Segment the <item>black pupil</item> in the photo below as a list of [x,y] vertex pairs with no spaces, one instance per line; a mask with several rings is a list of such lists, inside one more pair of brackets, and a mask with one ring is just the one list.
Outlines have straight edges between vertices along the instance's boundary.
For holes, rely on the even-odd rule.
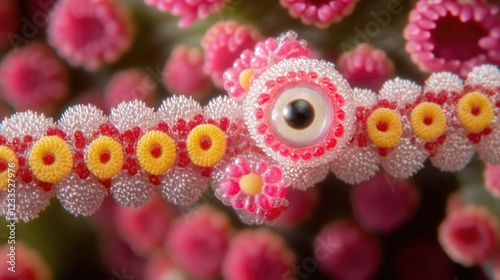
[[283,110],[283,116],[288,125],[293,128],[298,129],[302,129],[306,128],[313,122],[315,115],[314,110],[310,103],[304,100],[298,99],[300,100],[295,100],[289,103]]

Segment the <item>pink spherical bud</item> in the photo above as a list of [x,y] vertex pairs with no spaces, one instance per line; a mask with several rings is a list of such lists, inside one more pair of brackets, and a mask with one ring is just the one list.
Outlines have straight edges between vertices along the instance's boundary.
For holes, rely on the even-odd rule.
[[317,204],[319,199],[319,193],[318,188],[308,188],[306,191],[297,189],[289,188],[287,192],[287,198],[289,205],[287,211],[283,212],[280,217],[278,217],[276,221],[276,225],[284,227],[291,227],[296,226],[306,221],[313,214],[316,209]]
[[14,0],[4,0],[0,2],[0,49],[4,48],[8,46],[12,43],[10,37],[18,31],[19,27],[19,12],[18,1]]
[[351,194],[351,198],[353,210],[356,217],[362,226],[370,230],[387,233],[395,229],[407,221],[414,213],[418,205],[419,199],[419,194],[410,181],[404,180],[397,180],[393,178],[388,174],[384,172],[379,172],[375,177],[354,187]]
[[220,274],[221,266],[226,253],[231,235],[231,227],[229,219],[225,214],[207,206],[195,210],[177,219],[174,223],[170,232],[167,236],[166,243],[167,251],[171,253],[174,261],[190,275],[197,278],[210,278],[215,277]]
[[378,240],[361,230],[353,221],[343,220],[326,225],[316,238],[314,242],[314,248],[315,256],[319,263],[322,270],[332,277],[344,280],[356,280],[371,279],[377,271],[382,259],[382,250]]
[[439,231],[438,238],[443,248],[452,259],[464,265],[474,265],[489,259],[498,248],[498,236],[499,230],[497,221],[487,209],[469,206],[462,209],[459,209],[449,213],[439,227]]
[[142,70],[134,68],[117,72],[108,83],[105,90],[105,101],[106,105],[109,110],[116,107],[119,103],[129,101],[139,100],[145,102],[149,107],[153,107],[154,94],[157,87],[157,83],[145,73]]
[[180,94],[193,97],[196,99],[203,99],[204,96],[212,90],[213,86],[210,80],[210,77],[203,72],[203,58],[200,50],[196,48],[189,48],[184,45],[179,45],[173,49],[163,71],[163,81],[168,90],[174,94]]
[[476,66],[487,63],[500,65],[500,9],[498,5],[490,4],[483,1],[442,0],[436,1],[418,1],[414,9],[410,12],[408,24],[403,32],[407,41],[406,49],[410,54],[412,59],[422,71],[430,72],[447,71],[465,76]]
[[232,66],[234,62],[245,49],[253,49],[258,41],[262,39],[262,35],[253,26],[241,25],[233,21],[223,21],[217,23],[207,30],[201,42],[205,52],[203,70],[204,68],[205,73],[211,75],[212,80],[216,86],[222,88],[223,84],[223,73]]
[[119,3],[115,0],[66,0],[58,2],[50,14],[48,30],[48,38],[50,42],[59,53],[63,57],[74,66],[84,66],[90,70],[96,69],[105,63],[112,63],[118,60],[131,44],[133,35],[133,27],[130,16],[123,3]]
[[166,253],[162,251],[158,251],[148,257],[145,263],[144,274],[144,280],[165,280],[169,279],[182,280],[186,280],[188,279],[181,270],[177,268],[170,258]]
[[53,52],[49,47],[42,43],[35,42],[30,44],[25,47],[11,51],[4,59],[0,66],[0,83],[1,91],[6,101],[12,105],[18,111],[31,110],[48,112],[60,101],[67,96],[68,88],[68,77],[67,70],[64,64]]
[[295,255],[288,247],[281,237],[264,228],[254,230],[250,230],[242,231],[233,241],[225,259],[223,267],[223,275],[225,280],[271,280],[282,279],[288,272],[296,261]]
[[146,4],[151,5],[156,5],[159,10],[170,13],[176,16],[180,16],[182,17],[178,24],[179,27],[186,27],[192,24],[199,19],[203,19],[207,17],[213,13],[220,12],[229,0],[198,0],[194,1],[190,0],[144,0]]
[[283,7],[288,9],[291,16],[295,18],[300,18],[303,24],[308,25],[314,24],[317,28],[326,28],[333,23],[341,21],[345,17],[351,14],[356,4],[357,0],[324,0],[320,1],[314,0],[281,0],[280,2]]
[[485,187],[492,195],[496,197],[500,197],[500,165],[498,165],[486,164],[486,168],[484,172]]
[[354,49],[348,52],[343,53],[340,57],[337,64],[338,69],[343,76],[348,80],[352,87],[366,88],[374,91],[378,91],[386,81],[394,76],[394,67],[393,62],[389,59],[384,51],[375,48],[367,44],[360,44]]
[[117,230],[122,237],[137,254],[143,256],[156,249],[162,245],[166,234],[170,227],[170,224],[178,212],[175,208],[159,197],[155,197],[153,201],[137,209],[123,207],[118,205],[116,211]]
[[[0,279],[5,280],[48,280],[52,279],[52,274],[47,265],[38,253],[21,242],[17,242],[13,245],[5,243],[0,246]],[[12,250],[12,246],[14,246],[16,250]]]

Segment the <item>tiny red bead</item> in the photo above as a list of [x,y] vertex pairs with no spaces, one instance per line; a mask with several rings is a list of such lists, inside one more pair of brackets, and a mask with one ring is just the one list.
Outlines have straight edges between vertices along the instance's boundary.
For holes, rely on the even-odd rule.
[[5,145],[7,142],[6,138],[2,136],[0,136],[0,145]]
[[26,161],[24,157],[19,157],[18,160],[19,166],[24,166],[26,162]]
[[106,151],[100,154],[100,159],[101,163],[105,164],[106,163],[111,159],[111,155],[109,151]]
[[445,133],[444,135],[442,135],[437,139],[437,143],[442,144],[444,143],[447,137]]
[[335,97],[335,99],[338,105],[341,106],[344,104],[344,99],[342,95],[338,94],[336,94]]
[[219,122],[219,126],[221,130],[226,131],[228,128],[230,124],[230,120],[226,117],[222,117],[224,118],[221,118]]
[[193,121],[189,121],[187,125],[188,129],[191,130],[195,128],[195,127],[199,125],[197,123]]
[[275,86],[275,82],[272,80],[267,80],[265,84],[267,88],[271,88]]
[[383,157],[387,156],[388,152],[387,154],[387,148],[379,148],[378,151],[379,155]]
[[481,140],[481,134],[479,133],[471,133],[469,134],[468,135],[468,139],[472,142],[476,144],[480,142]]
[[204,177],[210,177],[212,173],[213,169],[209,167],[203,167],[205,168],[201,168],[201,175]]
[[318,74],[315,72],[309,72],[308,75],[308,77],[314,79],[318,78]]
[[368,143],[366,136],[363,134],[359,134],[358,139],[358,147],[360,148],[367,147]]
[[154,185],[159,185],[161,181],[161,177],[156,175],[150,174],[149,175],[149,181]]
[[20,144],[21,142],[19,138],[16,137],[12,139],[11,142],[12,144],[16,146]]
[[322,154],[323,156],[325,152],[324,148],[320,147],[319,147],[315,148],[315,149],[313,153],[313,156],[318,157],[322,156]]
[[111,181],[112,183],[111,179],[106,179],[102,180],[98,180],[100,184],[101,183],[105,188],[109,189],[111,186]]
[[264,139],[264,141],[267,145],[271,145],[273,142],[275,138],[273,135],[266,135]]
[[342,137],[344,133],[344,127],[340,124],[338,124],[335,129],[334,131],[334,135],[337,137]]
[[286,75],[288,78],[294,78],[298,75],[293,71],[288,72]]
[[183,151],[179,152],[179,158],[182,159],[189,159],[189,156],[187,152],[186,151]]
[[74,153],[74,157],[76,160],[80,160],[83,159],[83,155],[84,156],[82,151],[77,151]]
[[278,141],[274,141],[276,142],[272,143],[271,147],[274,151],[278,151],[280,149],[281,145]]
[[341,119],[339,120],[344,120],[345,118],[345,112],[342,110],[338,110],[336,114],[337,118]]
[[51,153],[47,153],[42,156],[42,160],[45,165],[49,165],[53,164],[55,160],[55,156]]
[[255,114],[256,119],[260,120],[261,119],[263,118],[264,114],[263,110],[261,109],[263,108],[258,108]]
[[25,135],[23,138],[23,142],[27,143],[31,143],[33,141],[33,137],[29,135]]
[[436,147],[436,143],[434,142],[427,142],[424,146],[427,151],[434,151]]
[[284,148],[280,150],[280,153],[281,155],[286,157],[289,156],[290,153],[288,149]]
[[309,152],[305,152],[301,154],[301,158],[304,160],[310,160],[312,156]]
[[196,124],[201,124],[204,120],[204,116],[202,114],[199,114],[195,115],[193,119]]
[[276,83],[284,83],[286,80],[287,79],[283,76],[280,76],[276,78]]
[[388,124],[387,123],[383,121],[379,121],[376,126],[378,130],[382,132],[386,132],[388,128]]
[[132,144],[130,144],[126,146],[125,149],[125,153],[131,155],[129,154],[133,154],[135,151],[134,145]]
[[159,130],[166,133],[167,131],[168,133],[169,128],[168,124],[166,122],[162,121],[158,123],[157,128]]
[[492,128],[488,127],[484,129],[482,133],[484,135],[488,135],[492,132]]
[[2,172],[6,170],[7,170],[8,166],[8,164],[6,160],[5,159],[1,159],[3,160],[0,160],[0,172]]
[[384,107],[389,107],[389,101],[385,99],[383,99],[379,101],[378,104],[379,106]]
[[264,124],[260,124],[257,128],[258,133],[263,134],[266,132],[267,128],[268,127]]
[[263,94],[260,94],[257,100],[257,103],[260,105],[262,105],[268,102],[270,98],[270,95],[266,93],[261,93]]
[[500,108],[500,101],[497,101],[495,104],[496,107]]
[[290,158],[294,161],[298,161],[300,158],[299,154],[295,151],[294,151],[290,154]]
[[208,137],[202,137],[200,140],[200,146],[202,149],[202,150],[206,151],[210,149],[212,145],[212,142],[210,138]]
[[180,149],[185,149],[186,147],[186,143],[183,141],[181,141],[177,143],[177,148]]
[[478,106],[473,106],[473,108],[471,110],[471,114],[475,115],[473,116],[477,116],[479,115],[481,110],[480,109]]
[[208,119],[207,122],[209,124],[215,125],[216,124],[215,120],[211,119]]
[[425,123],[423,124],[430,125],[433,123],[433,118],[428,116],[425,116],[423,122]]
[[141,133],[141,129],[139,127],[135,127],[132,129],[133,135],[134,140],[137,140],[139,137]]
[[160,145],[154,144],[153,146],[152,144],[150,151],[151,155],[155,158],[159,158],[162,154],[162,147]]
[[332,139],[328,140],[326,144],[326,148],[330,150],[331,149],[335,148],[337,144],[337,143],[336,139]]
[[40,187],[45,191],[50,191],[52,188],[53,184],[39,181],[39,182],[36,184]]

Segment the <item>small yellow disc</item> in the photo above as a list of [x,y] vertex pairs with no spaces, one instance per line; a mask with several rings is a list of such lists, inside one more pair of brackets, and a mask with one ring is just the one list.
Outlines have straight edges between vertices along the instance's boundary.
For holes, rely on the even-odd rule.
[[446,116],[442,108],[438,104],[430,102],[423,102],[418,105],[412,110],[411,115],[411,121],[413,130],[416,135],[424,140],[429,141],[436,139],[444,133],[447,127],[447,123]]
[[402,126],[400,114],[395,111],[390,109],[384,108],[379,108],[371,113],[366,122],[368,135],[375,145],[385,148],[390,148],[396,146],[398,143],[402,134]]
[[[4,169],[0,171],[0,190],[8,187],[9,181],[8,182],[9,176],[9,168],[11,171],[11,176],[15,175],[18,169],[18,160],[15,154],[11,149],[6,146],[0,146],[0,161],[4,166],[1,168]],[[12,177],[10,178],[13,179]]]
[[242,71],[239,76],[239,82],[242,88],[246,90],[247,91],[249,90],[251,83],[251,79],[253,75],[253,70],[251,69],[246,69]]
[[493,106],[491,102],[488,97],[483,94],[479,92],[470,92],[465,95],[458,101],[456,110],[458,118],[465,128],[473,132],[479,132],[483,130],[489,126],[493,120],[495,115]]
[[[188,135],[186,143],[188,154],[192,162],[196,165],[204,167],[213,167],[224,157],[227,146],[227,141],[225,133],[217,126],[210,124],[203,124],[195,127]],[[206,145],[207,141],[209,144]]]
[[111,178],[121,171],[124,161],[124,156],[121,144],[112,138],[107,136],[101,136],[94,140],[89,146],[85,160],[87,167],[96,177],[102,180]]
[[154,175],[161,175],[168,171],[174,163],[176,158],[176,146],[174,140],[166,133],[159,131],[151,131],[140,137],[142,138],[138,141],[136,155],[142,169]]
[[42,182],[51,183],[56,183],[60,181],[71,172],[73,164],[73,157],[70,149],[66,141],[57,136],[45,136],[36,142],[33,147],[29,156],[29,166],[35,177]]
[[262,178],[259,174],[254,173],[250,173],[241,177],[239,181],[240,189],[245,193],[252,196],[256,195],[262,192],[262,187],[263,189],[264,182]]

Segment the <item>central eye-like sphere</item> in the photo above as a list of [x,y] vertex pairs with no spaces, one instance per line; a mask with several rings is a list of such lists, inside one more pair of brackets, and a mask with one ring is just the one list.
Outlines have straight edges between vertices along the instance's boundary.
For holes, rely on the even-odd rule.
[[295,100],[287,104],[283,111],[283,116],[287,124],[291,127],[297,129],[303,129],[309,127],[314,120],[315,116],[315,112],[313,107],[310,103],[302,99],[298,99],[300,100]]

